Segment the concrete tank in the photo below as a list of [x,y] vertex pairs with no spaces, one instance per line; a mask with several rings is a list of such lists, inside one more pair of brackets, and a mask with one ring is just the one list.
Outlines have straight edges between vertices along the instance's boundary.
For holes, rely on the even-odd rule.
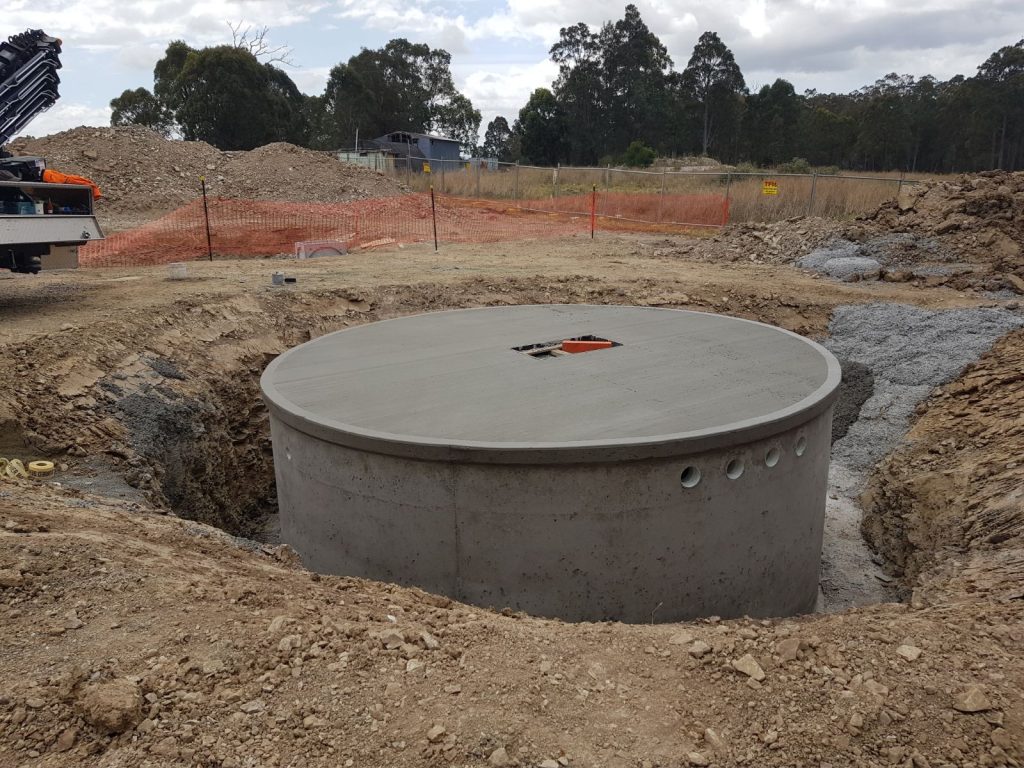
[[[839,362],[824,348],[791,332],[743,319],[688,311],[618,306],[544,305],[446,311],[379,322],[326,335],[284,353],[268,366],[261,383],[270,414],[283,540],[296,549],[309,569],[412,585],[470,603],[571,620],[672,621],[704,616],[780,616],[812,611],[817,593],[829,458],[832,408],[840,378]],[[561,354],[562,339],[610,340],[614,346],[576,354]]]

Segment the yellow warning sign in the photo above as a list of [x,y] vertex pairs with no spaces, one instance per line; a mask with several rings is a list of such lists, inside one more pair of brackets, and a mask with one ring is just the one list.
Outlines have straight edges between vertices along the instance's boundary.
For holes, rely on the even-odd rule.
[[423,165],[423,172],[428,174],[432,172],[431,171],[430,165],[428,162],[424,162]]
[[774,196],[779,194],[778,182],[773,180],[764,180],[762,187],[762,194],[766,195]]

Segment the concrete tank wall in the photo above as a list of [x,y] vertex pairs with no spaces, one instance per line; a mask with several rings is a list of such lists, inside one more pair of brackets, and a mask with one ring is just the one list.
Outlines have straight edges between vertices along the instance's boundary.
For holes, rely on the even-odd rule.
[[[571,620],[671,621],[706,616],[780,616],[812,611],[817,596],[832,416],[831,408],[801,426],[763,440],[716,451],[656,460],[578,465],[506,465],[423,461],[360,451],[312,438],[273,417],[271,422],[283,538],[300,553],[306,566],[318,572],[352,575],[418,587],[470,603]],[[680,476],[690,465],[702,474],[696,487],[684,488]],[[743,474],[731,480],[726,469],[735,458],[743,462]],[[764,459],[773,448],[779,451],[777,464],[769,468]],[[805,442],[803,456],[795,452],[801,437]]]

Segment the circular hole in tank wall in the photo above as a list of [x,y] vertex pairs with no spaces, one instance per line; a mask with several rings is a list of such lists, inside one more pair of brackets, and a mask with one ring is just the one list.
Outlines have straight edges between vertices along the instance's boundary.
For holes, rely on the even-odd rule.
[[797,440],[795,446],[795,452],[797,456],[803,456],[806,451],[807,445],[807,440],[805,436],[800,436]]
[[766,466],[770,468],[777,465],[781,457],[781,453],[778,447],[772,447],[766,452],[764,461]]
[[687,489],[696,487],[699,483],[701,479],[701,472],[697,467],[692,465],[685,468],[680,475],[680,481],[682,486]]
[[744,473],[744,463],[742,459],[736,458],[730,460],[726,468],[727,477],[732,480],[738,479]]

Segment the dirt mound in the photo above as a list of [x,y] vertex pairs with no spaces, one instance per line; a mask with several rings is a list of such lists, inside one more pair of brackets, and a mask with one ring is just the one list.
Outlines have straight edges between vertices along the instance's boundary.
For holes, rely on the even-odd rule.
[[[1024,172],[1013,173],[995,171],[971,175],[963,175],[951,180],[931,181],[903,187],[898,200],[886,203],[862,220],[894,232],[907,232],[922,236],[935,237],[948,247],[954,249],[963,261],[991,266],[994,270],[1024,277]],[[1024,292],[1024,280],[1019,288]]]
[[754,222],[729,225],[710,237],[686,241],[675,239],[666,242],[656,255],[673,258],[684,257],[689,260],[710,261],[748,261],[760,264],[788,264],[821,246],[843,237],[847,225],[839,221],[814,217],[798,217],[770,223],[760,223]]
[[80,127],[38,139],[28,138],[12,142],[9,149],[16,154],[37,155],[46,158],[49,167],[91,178],[99,184],[105,196],[97,204],[97,212],[109,230],[137,226],[193,200],[199,195],[200,175],[206,178],[208,193],[214,196],[275,201],[316,202],[343,202],[403,194],[404,187],[376,172],[337,161],[332,155],[278,142],[247,152],[223,152],[204,142],[169,140],[146,128],[133,126],[105,128]]

